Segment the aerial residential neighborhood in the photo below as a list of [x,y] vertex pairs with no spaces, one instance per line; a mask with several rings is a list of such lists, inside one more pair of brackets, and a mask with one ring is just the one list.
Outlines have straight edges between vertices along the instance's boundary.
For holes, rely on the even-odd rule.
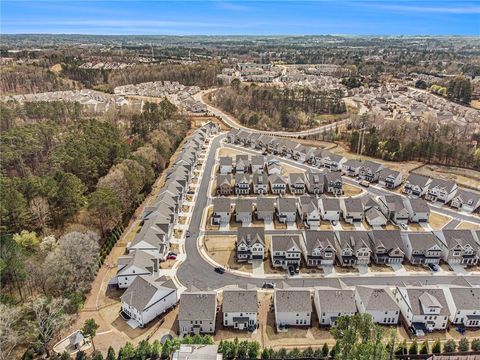
[[480,360],[480,63],[479,10],[475,1],[382,0],[286,1],[43,1],[3,0],[1,5],[0,81],[0,360],[20,359],[85,360],[258,360],[262,359],[375,360]]

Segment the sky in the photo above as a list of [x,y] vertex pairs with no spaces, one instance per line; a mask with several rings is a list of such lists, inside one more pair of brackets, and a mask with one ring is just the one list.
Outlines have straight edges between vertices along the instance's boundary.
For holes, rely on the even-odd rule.
[[162,0],[138,1],[116,0],[105,1],[85,0],[81,1],[69,0],[39,0],[33,1],[11,0],[0,0],[0,33],[5,34],[19,33],[82,34],[101,34],[124,35],[134,34],[153,35],[304,35],[331,34],[366,35],[480,35],[480,0],[470,1],[439,0],[435,1],[415,0],[371,0],[247,1],[234,0],[228,1],[172,1]]

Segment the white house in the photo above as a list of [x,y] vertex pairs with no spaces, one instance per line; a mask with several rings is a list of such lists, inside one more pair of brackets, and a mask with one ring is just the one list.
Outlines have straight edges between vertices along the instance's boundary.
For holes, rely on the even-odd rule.
[[428,222],[430,213],[430,208],[428,204],[424,199],[418,198],[414,198],[408,199],[404,199],[404,204],[408,211],[409,215],[409,222],[415,223]]
[[227,327],[232,327],[239,330],[254,329],[257,327],[258,298],[256,290],[250,289],[225,289],[223,292],[223,303],[222,307],[223,315],[223,325]]
[[363,204],[360,198],[356,198],[348,197],[350,198],[343,199],[340,203],[341,208],[343,217],[346,223],[353,224],[353,223],[362,221],[363,217]]
[[297,289],[293,288],[288,288],[284,289],[276,289],[274,293],[274,308],[276,325],[278,331],[285,331],[290,326],[305,326],[309,327],[311,323],[312,306],[310,290],[301,288]]
[[401,196],[397,195],[388,195],[384,196],[380,196],[378,200],[379,202],[380,210],[386,218],[390,220],[396,224],[407,224],[409,217],[409,213],[407,209]]
[[224,225],[229,224],[231,217],[231,204],[230,199],[226,198],[214,198],[213,201],[212,224],[215,225]]
[[383,169],[383,164],[382,164],[367,160],[363,160],[361,165],[359,174],[361,178],[366,180],[370,182],[375,182],[379,180],[380,171]]
[[301,219],[306,227],[310,229],[318,229],[320,225],[320,214],[318,206],[318,200],[315,196],[304,195],[299,197],[299,201],[297,203],[297,208],[300,219]]
[[442,255],[442,251],[434,234],[423,232],[416,233],[412,232],[402,234],[402,239],[404,243],[405,255],[413,265],[439,264]]
[[459,188],[451,202],[450,206],[457,209],[470,213],[476,211],[480,206],[480,194],[472,191],[469,191]]
[[219,164],[219,170],[220,174],[224,175],[231,174],[233,170],[233,161],[231,157],[220,157]]
[[480,326],[480,287],[450,287],[449,289],[445,289],[445,293],[450,313],[450,321],[456,325],[462,325],[466,327],[479,328]]
[[402,191],[406,194],[415,197],[421,197],[426,194],[428,189],[431,182],[430,178],[419,174],[411,173],[406,180]]
[[480,245],[476,239],[473,230],[453,229],[444,229],[446,230],[436,231],[434,233],[438,240],[438,243],[442,251],[442,259],[449,264],[459,264],[465,266],[474,266],[479,262],[480,252]]
[[210,334],[215,332],[215,325],[217,309],[216,291],[199,291],[196,289],[189,289],[191,290],[181,294],[178,319],[179,323],[179,332],[181,336],[192,334]]
[[357,286],[355,290],[355,300],[359,313],[363,314],[366,313],[372,316],[373,319],[376,323],[384,325],[397,325],[399,318],[400,310],[391,293],[390,290],[383,288],[379,288],[364,286]]
[[175,306],[178,300],[177,292],[177,288],[173,280],[163,277],[159,278],[155,278],[151,276],[137,276],[130,286],[120,298],[121,302],[121,314],[124,319],[134,321],[133,326],[138,326],[143,327],[158,316]]
[[420,336],[428,332],[439,330],[445,330],[448,322],[449,312],[447,301],[443,290],[439,288],[429,287],[399,287],[397,286],[394,291],[395,300],[398,305],[407,325],[415,335]]
[[335,234],[331,231],[327,231],[307,230],[304,231],[301,246],[305,261],[307,266],[333,266],[335,259]]
[[454,181],[450,181],[436,178],[432,180],[430,184],[427,192],[425,195],[425,199],[433,202],[438,201],[446,204],[451,201],[454,197],[458,188],[456,183]]
[[117,277],[118,287],[121,289],[128,288],[134,281],[138,277],[144,275],[154,275],[158,274],[159,264],[159,259],[149,252],[141,250],[138,250],[130,254],[118,258],[117,267]]
[[277,203],[277,215],[279,222],[284,223],[294,223],[296,220],[297,207],[296,204],[296,198],[289,198],[281,197],[283,198],[278,198]]
[[323,198],[319,200],[320,213],[323,220],[332,221],[339,221],[340,217],[340,213],[341,211],[340,206],[339,199],[335,198]]
[[270,247],[271,259],[273,267],[281,267],[286,269],[290,266],[299,267],[301,262],[301,252],[300,241],[298,235],[272,235]]
[[378,180],[379,185],[384,187],[388,189],[393,189],[401,185],[402,180],[402,176],[400,172],[388,168],[384,168],[380,171],[379,175]]
[[265,241],[264,228],[256,227],[240,227],[237,232],[236,253],[237,257],[237,261],[241,262],[243,261],[252,262],[252,260],[263,260],[265,256]]
[[348,289],[341,289],[326,287],[319,287],[315,289],[314,302],[320,326],[334,326],[338,318],[342,316],[353,316],[357,311],[356,307],[354,290]]

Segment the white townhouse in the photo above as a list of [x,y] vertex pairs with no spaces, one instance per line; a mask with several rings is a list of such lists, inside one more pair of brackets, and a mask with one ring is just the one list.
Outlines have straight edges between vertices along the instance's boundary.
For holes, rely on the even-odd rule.
[[294,195],[299,195],[304,194],[306,190],[306,186],[305,177],[303,173],[290,173],[289,176],[289,189],[291,194]]
[[373,319],[376,323],[384,325],[395,325],[398,323],[399,319],[400,310],[389,289],[385,288],[362,286],[357,286],[355,289],[355,299],[358,310],[359,313],[364,314],[366,313],[372,316]]
[[357,312],[354,289],[343,289],[327,287],[317,287],[314,291],[314,302],[320,326],[335,326],[338,318],[342,316],[352,316]]
[[253,192],[254,194],[263,195],[268,193],[268,176],[262,173],[254,173],[253,176]]
[[335,244],[336,246],[336,254],[341,266],[367,265],[370,263],[371,251],[369,243],[370,241],[367,231],[339,231],[335,232],[336,238]]
[[363,219],[363,204],[360,198],[356,198],[348,197],[349,198],[342,199],[340,203],[341,208],[343,217],[346,223],[352,224],[356,222],[361,222]]
[[421,232],[416,233],[414,232],[402,233],[402,239],[404,243],[405,255],[409,260],[412,265],[439,264],[442,255],[442,251],[435,235],[431,233]]
[[408,327],[418,336],[429,332],[446,329],[450,313],[448,307],[447,301],[443,290],[435,287],[413,287],[397,286],[394,291],[394,296]]
[[388,189],[394,189],[401,185],[402,179],[402,175],[400,172],[387,168],[383,168],[379,173],[378,181],[379,185],[384,187]]
[[213,205],[212,220],[211,218],[212,225],[224,225],[229,224],[231,217],[231,203],[230,199],[226,198],[213,198]]
[[130,254],[118,257],[117,268],[117,282],[120,289],[128,288],[138,276],[147,275],[154,275],[158,274],[159,264],[159,259],[149,252],[141,250],[138,250]]
[[265,157],[262,155],[254,155],[256,156],[252,156],[251,163],[251,169],[253,174],[263,174],[265,170]]
[[480,287],[452,287],[445,289],[445,293],[450,313],[450,320],[452,324],[458,325],[462,325],[469,328],[480,328]]
[[219,162],[219,170],[220,174],[224,175],[231,174],[233,170],[233,161],[231,157],[226,156],[224,157],[220,157]]
[[444,230],[434,232],[438,240],[438,243],[442,251],[442,259],[449,264],[459,264],[465,266],[473,266],[478,264],[480,255],[480,244],[476,238],[474,232],[471,230],[455,229],[446,229]]
[[200,291],[196,289],[191,289],[181,294],[180,298],[179,313],[178,317],[179,325],[179,330],[180,336],[190,335],[191,334],[211,334],[215,332],[215,326],[217,310],[217,306],[216,291]]
[[256,329],[257,325],[258,300],[257,291],[256,289],[225,289],[223,292],[223,302],[222,306],[223,316],[223,325],[226,327],[232,327],[239,330]]
[[454,181],[450,181],[436,178],[432,180],[430,184],[427,192],[425,195],[425,199],[433,202],[438,201],[446,204],[451,201],[454,197],[458,188],[456,183]]
[[359,174],[362,179],[364,179],[369,182],[375,182],[379,180],[380,171],[383,169],[383,164],[382,164],[367,160],[363,160],[361,165]]
[[243,226],[248,226],[246,225],[252,224],[251,223],[253,219],[253,204],[251,199],[237,199],[235,203],[235,221],[237,222],[241,222]]
[[353,159],[347,159],[342,165],[342,174],[345,175],[352,176],[350,177],[355,177],[359,175],[361,166],[361,161]]
[[269,175],[268,179],[270,187],[271,193],[274,194],[286,194],[287,182],[284,177],[278,174],[271,174],[273,175]]
[[297,204],[297,208],[300,219],[302,220],[305,226],[310,229],[318,229],[320,225],[320,214],[318,204],[318,200],[315,196],[304,195],[299,197]]
[[340,200],[336,198],[320,198],[319,203],[320,213],[323,220],[332,221],[339,221],[341,209],[340,208]]
[[386,218],[390,220],[396,224],[408,224],[409,214],[408,209],[407,209],[401,196],[397,195],[387,195],[385,196],[380,196],[378,200],[380,208],[380,210]]
[[305,326],[309,327],[311,324],[312,306],[310,290],[302,288],[288,288],[284,289],[275,289],[273,303],[274,301],[275,323],[278,331],[286,331],[289,326]]
[[289,266],[299,267],[301,263],[301,253],[300,240],[298,235],[272,235],[270,246],[270,252],[271,256],[272,266],[277,267],[281,267],[286,270]]
[[480,206],[480,194],[476,192],[464,190],[459,188],[452,200],[450,206],[457,209],[470,213],[476,211]]
[[402,190],[404,194],[410,195],[414,197],[421,197],[426,194],[428,189],[431,182],[431,179],[428,177],[414,173],[410,173],[405,182]]
[[282,197],[277,199],[277,215],[279,222],[284,223],[293,223],[296,221],[297,205],[296,206],[297,201],[296,198],[288,198]]
[[410,198],[412,199],[404,198],[404,204],[408,211],[409,215],[409,222],[415,223],[428,222],[430,214],[430,208],[426,200],[419,198]]
[[163,277],[159,278],[155,278],[151,276],[137,276],[129,287],[120,298],[121,302],[121,316],[126,320],[133,320],[139,327],[143,327],[158,316],[166,312],[175,306],[178,300],[177,288],[173,280]]
[[335,237],[334,232],[330,231],[311,230],[307,230],[303,232],[301,244],[302,251],[304,256],[305,262],[307,266],[315,266],[319,267],[324,266],[333,266],[335,259]]
[[341,170],[342,166],[342,165],[346,160],[346,158],[340,155],[327,151],[324,150],[322,153],[322,163],[324,167],[333,171],[337,171]]
[[263,260],[265,257],[265,241],[264,228],[258,227],[240,227],[237,232],[236,253],[238,262],[246,261],[250,263],[254,260]]

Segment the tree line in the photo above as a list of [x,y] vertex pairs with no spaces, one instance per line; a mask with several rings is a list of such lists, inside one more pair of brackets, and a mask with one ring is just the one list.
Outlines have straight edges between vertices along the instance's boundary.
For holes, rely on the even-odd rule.
[[247,86],[240,85],[238,80],[234,80],[230,86],[219,89],[211,97],[211,101],[225,111],[234,115],[242,124],[256,128],[268,130],[297,130],[314,126],[316,116],[327,114],[342,114],[346,112],[346,106],[342,99],[342,92],[337,90],[325,91],[313,91],[307,88],[295,90],[291,89],[282,89],[274,87],[261,87],[254,84]]

